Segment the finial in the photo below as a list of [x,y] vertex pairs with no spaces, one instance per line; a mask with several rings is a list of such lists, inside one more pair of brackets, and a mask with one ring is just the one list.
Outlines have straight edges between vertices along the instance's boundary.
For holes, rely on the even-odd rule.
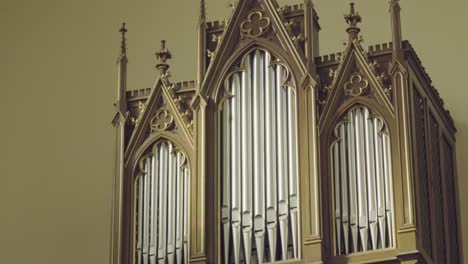
[[350,13],[344,17],[349,26],[346,31],[348,32],[350,39],[350,41],[356,40],[360,31],[360,28],[356,25],[361,22],[362,22],[362,19],[358,12],[355,11],[355,3],[351,1],[350,6]]
[[400,60],[404,58],[403,51],[402,35],[401,26],[400,10],[401,10],[399,3],[399,0],[390,0],[390,10],[392,30],[393,48],[393,61]]
[[159,62],[156,66],[156,68],[161,72],[159,73],[164,74],[166,73],[169,66],[166,62],[167,60],[172,58],[172,56],[170,52],[166,47],[166,42],[167,41],[163,40],[161,42],[161,49],[160,51],[155,53]]
[[126,54],[127,47],[126,46],[126,39],[125,35],[128,30],[126,28],[126,23],[124,22],[121,27],[119,31],[121,34],[121,54]]
[[205,0],[200,0],[200,11],[199,18],[201,23],[205,23],[206,19],[206,5]]
[[400,0],[390,0],[390,3],[391,7],[395,7],[399,5]]

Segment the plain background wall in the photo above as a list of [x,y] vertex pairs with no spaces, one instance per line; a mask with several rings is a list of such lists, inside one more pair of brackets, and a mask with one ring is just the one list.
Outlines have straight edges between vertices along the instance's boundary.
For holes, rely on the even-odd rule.
[[[135,1],[113,0],[82,0],[78,1],[50,0],[1,0],[0,5],[0,173],[0,263],[48,263],[95,264],[108,263],[109,249],[110,213],[114,155],[113,151],[114,133],[111,123],[114,113],[113,103],[117,92],[117,77],[116,64],[120,43],[119,27],[124,20],[128,25],[129,89],[151,87],[156,79],[154,51],[159,49],[160,39],[165,39],[174,57],[170,62],[173,81],[192,80],[196,75],[196,32],[198,0],[147,0]],[[468,180],[464,173],[467,168],[468,140],[468,88],[466,84],[468,56],[468,33],[465,13],[468,9],[468,0],[439,1],[435,0],[413,1],[401,0],[404,38],[411,41],[455,120],[457,128],[458,187],[460,191],[464,251],[468,253],[468,210],[467,195]],[[348,0],[316,0],[321,24],[321,54],[343,51],[346,37],[343,15],[348,11]],[[363,17],[362,32],[366,45],[391,41],[388,0],[359,0],[356,7]],[[226,0],[208,0],[208,16],[210,20],[228,17],[231,11]],[[300,2],[291,0],[283,0],[279,4]]]

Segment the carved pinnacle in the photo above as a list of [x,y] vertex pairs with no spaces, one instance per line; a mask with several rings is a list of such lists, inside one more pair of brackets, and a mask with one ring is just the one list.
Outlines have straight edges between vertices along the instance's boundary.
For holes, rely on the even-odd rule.
[[357,25],[362,22],[362,19],[358,12],[355,11],[355,5],[353,1],[351,4],[350,2],[350,13],[344,17],[349,26],[346,31],[348,32],[350,39],[350,41],[357,39],[360,29]]
[[157,69],[159,69],[161,74],[166,74],[167,70],[169,67],[169,66],[166,62],[167,60],[172,58],[172,54],[170,52],[166,47],[166,42],[167,41],[163,40],[161,42],[161,47],[160,51],[155,53],[159,62],[156,66]]
[[126,23],[122,23],[122,25],[119,31],[121,34],[121,54],[126,54],[127,47],[126,46],[126,36],[125,36],[127,31],[129,31],[126,28]]

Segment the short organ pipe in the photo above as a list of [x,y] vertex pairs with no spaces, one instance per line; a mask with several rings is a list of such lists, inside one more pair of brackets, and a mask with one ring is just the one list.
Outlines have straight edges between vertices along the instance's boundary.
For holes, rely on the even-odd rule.
[[344,119],[335,129],[336,139],[331,147],[332,173],[334,178],[336,237],[336,251],[338,255],[387,248],[393,246],[392,236],[393,232],[393,216],[391,175],[390,142],[384,123],[380,118],[372,116],[369,110],[361,105],[350,110]]
[[188,168],[182,169],[182,165],[186,157],[169,142],[165,141],[160,141],[152,148],[150,153],[144,157],[141,163],[144,167],[136,182],[136,242],[136,264],[174,263],[179,264],[188,263],[188,250],[187,246],[188,232],[186,227],[188,222],[188,184],[189,172]]

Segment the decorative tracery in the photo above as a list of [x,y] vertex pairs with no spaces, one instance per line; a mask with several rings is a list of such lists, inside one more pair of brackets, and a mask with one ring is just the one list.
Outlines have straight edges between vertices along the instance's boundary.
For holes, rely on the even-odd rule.
[[384,121],[378,117],[373,116],[365,106],[357,106],[348,112],[346,116],[336,127],[334,131],[336,139],[331,146],[331,168],[334,184],[335,228],[336,254],[339,255],[391,247],[394,245],[393,238],[394,229],[393,224],[392,183],[391,179],[392,169],[390,146],[390,139]]

